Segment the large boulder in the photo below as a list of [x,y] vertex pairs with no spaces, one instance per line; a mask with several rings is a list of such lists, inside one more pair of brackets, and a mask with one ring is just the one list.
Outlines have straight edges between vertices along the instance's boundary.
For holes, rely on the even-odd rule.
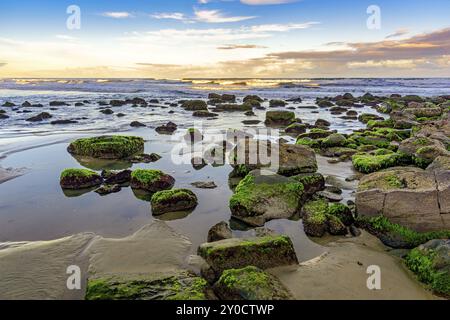
[[249,300],[253,301],[258,300],[289,300],[293,299],[291,294],[276,277],[254,266],[249,266],[244,268],[225,270],[214,286],[214,292],[220,299],[227,300]]
[[382,215],[386,217],[393,222],[410,228],[419,231],[423,231],[444,230],[450,228],[450,192],[450,171],[441,171],[423,170],[418,168],[406,167],[404,168],[394,168],[379,172],[373,173],[363,177],[360,181],[356,197],[356,205],[357,211],[360,216],[372,217]]
[[239,184],[236,189],[235,193],[230,200],[230,207],[233,217],[253,226],[263,226],[265,222],[274,219],[290,218],[299,210],[304,194],[304,188],[303,184],[292,178],[287,178],[268,171],[255,170],[248,174]]
[[446,150],[445,145],[441,141],[422,136],[416,136],[402,141],[398,149],[398,151],[412,157],[416,165],[420,167],[425,168],[430,164],[439,156],[450,155],[450,152]]
[[280,266],[293,265],[298,264],[297,257],[292,242],[288,236],[282,235],[269,236],[249,238],[235,238],[202,244],[198,249],[198,253],[210,266],[216,275],[220,275],[224,270],[242,268],[248,266],[254,266],[262,269],[266,269]]
[[136,189],[143,190],[152,193],[154,193],[159,191],[171,189],[174,186],[175,180],[172,176],[166,174],[159,170],[141,169],[137,169],[132,172],[131,177],[131,188]]
[[94,187],[99,185],[103,183],[103,178],[95,172],[90,170],[84,169],[66,169],[61,173],[60,178],[60,184],[63,189],[74,189],[72,190],[80,189],[84,189]]
[[136,154],[144,152],[144,139],[132,136],[100,136],[98,137],[78,139],[70,144],[67,150],[70,153],[77,156],[85,156],[102,159],[124,159]]

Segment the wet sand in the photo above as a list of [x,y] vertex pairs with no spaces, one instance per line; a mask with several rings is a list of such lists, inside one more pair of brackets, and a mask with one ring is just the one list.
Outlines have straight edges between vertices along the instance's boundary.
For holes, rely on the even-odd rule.
[[[91,233],[84,233],[56,240],[48,241],[4,243],[0,247],[0,299],[84,299],[86,279],[88,275],[96,277],[113,273],[121,275],[134,274],[165,274],[182,270],[187,261],[191,244],[187,238],[178,234],[164,222],[156,221],[127,237],[118,239],[104,238]],[[83,281],[81,290],[67,290],[66,281],[69,276],[66,271],[69,265],[76,265],[80,267]]]
[[[364,231],[360,237],[354,238],[340,239],[327,245],[326,253],[308,262],[303,263],[297,268],[277,268],[269,271],[277,276],[282,282],[293,294],[296,299],[301,300],[400,300],[423,300],[440,299],[423,287],[406,268],[402,263],[401,259],[387,252],[387,248],[376,238]],[[368,290],[366,283],[370,274],[365,273],[370,265],[378,265],[381,270],[381,290]]]

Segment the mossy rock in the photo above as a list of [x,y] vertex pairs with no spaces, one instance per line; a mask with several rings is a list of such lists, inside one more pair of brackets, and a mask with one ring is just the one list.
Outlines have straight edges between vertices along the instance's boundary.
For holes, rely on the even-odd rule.
[[101,176],[105,179],[105,183],[110,185],[117,184],[124,184],[129,183],[131,179],[131,175],[132,171],[127,169],[125,170],[118,171],[112,170],[103,170],[101,174]]
[[334,105],[331,101],[324,99],[319,99],[321,100],[317,100],[316,103],[319,107],[324,108],[328,108],[333,106]]
[[432,240],[412,250],[405,258],[406,265],[415,273],[420,281],[430,286],[434,293],[450,298],[450,242],[448,239],[444,240]]
[[196,196],[191,190],[185,189],[175,189],[171,190],[166,190],[157,192],[153,195],[151,199],[152,211],[153,215],[160,215],[168,212],[187,211],[194,209],[197,205],[198,201]]
[[375,114],[371,114],[366,113],[362,114],[358,117],[358,120],[362,122],[367,124],[369,121],[374,120],[384,120],[383,118]]
[[199,117],[208,118],[217,117],[218,115],[218,114],[210,112],[207,110],[198,110],[200,111],[196,111],[191,115],[194,117]]
[[362,173],[370,173],[378,171],[384,169],[392,167],[407,165],[410,163],[410,157],[402,153],[393,153],[381,155],[374,155],[357,153],[352,158],[352,162],[355,169]]
[[240,182],[236,188],[235,194],[231,198],[229,203],[233,217],[243,221],[254,226],[263,226],[265,222],[273,219],[288,218],[292,217],[298,210],[304,193],[304,188],[303,184],[293,179],[274,174],[268,171],[256,170],[250,173]]
[[315,129],[311,129],[308,133],[300,134],[298,137],[298,139],[310,138],[311,139],[323,139],[334,133],[336,133],[335,132],[322,129],[318,128],[313,128]]
[[68,152],[74,155],[81,156],[85,156],[102,159],[123,159],[142,152],[144,151],[144,141],[141,137],[127,136],[99,136],[101,137],[85,138],[79,139],[71,143],[68,148]]
[[319,173],[304,173],[297,175],[291,178],[303,184],[304,188],[304,193],[303,198],[306,199],[308,198],[317,192],[325,189],[325,179],[323,175]]
[[241,269],[233,269],[225,270],[214,286],[214,291],[219,298],[225,300],[248,300],[252,301],[263,300],[289,300],[294,299],[290,293],[276,277],[254,266],[249,266]]
[[446,239],[450,238],[450,230],[423,232],[418,232],[399,224],[393,223],[386,217],[380,215],[372,217],[358,216],[355,224],[359,227],[364,229],[370,233],[376,236],[387,246],[398,249],[412,249],[433,239]]
[[269,111],[267,112],[266,113],[266,117],[265,124],[269,126],[288,126],[294,122],[295,122],[295,114],[294,112],[286,111]]
[[269,106],[272,107],[283,107],[287,105],[287,103],[286,102],[282,100],[273,99],[269,101]]
[[94,187],[99,185],[103,183],[103,178],[95,172],[90,170],[84,169],[65,169],[60,176],[60,184],[63,189],[73,189],[71,190],[84,189]]
[[252,104],[248,103],[243,103],[245,104],[221,104],[217,105],[214,111],[219,112],[236,112],[240,111],[241,112],[251,111],[254,109],[253,108]]
[[338,203],[329,204],[327,200],[323,199],[319,199],[306,202],[302,209],[303,226],[306,234],[313,237],[322,237],[327,232],[333,235],[346,235],[348,232],[346,226],[350,226],[354,221],[353,215],[350,209],[346,205]]
[[256,95],[249,95],[245,96],[243,100],[244,102],[251,101],[256,101],[260,103],[264,101],[262,98]]
[[249,266],[254,266],[263,269],[289,265],[294,265],[298,264],[297,257],[292,242],[288,236],[282,235],[269,235],[269,236],[249,238],[235,238],[202,244],[198,249],[198,253],[211,267],[215,274],[219,276],[223,272],[228,269],[237,269]]
[[187,111],[198,111],[203,110],[207,111],[208,110],[206,101],[200,100],[190,100],[188,101],[184,101],[181,106],[181,107]]
[[295,123],[290,125],[285,129],[285,133],[288,134],[294,134],[296,135],[301,134],[306,132],[306,125],[304,124],[299,123]]
[[159,170],[141,169],[137,169],[132,172],[131,177],[131,188],[138,189],[153,193],[164,190],[170,189],[174,186],[175,180],[172,176],[166,174]]
[[187,271],[170,274],[166,274],[122,276],[111,276],[88,279],[86,294],[85,299],[88,300],[207,300],[208,296],[208,284],[205,280]]
[[321,145],[324,147],[341,147],[346,145],[347,141],[346,137],[341,134],[335,133],[332,134],[323,139]]
[[319,148],[322,140],[314,139],[307,137],[302,138],[298,137],[295,144],[307,146],[314,149],[317,148]]

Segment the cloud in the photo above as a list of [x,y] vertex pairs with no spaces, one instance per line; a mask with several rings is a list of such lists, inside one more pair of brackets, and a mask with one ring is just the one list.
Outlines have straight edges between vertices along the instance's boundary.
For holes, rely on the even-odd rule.
[[127,12],[105,12],[101,14],[103,15],[101,16],[108,17],[118,19],[122,19],[134,17],[133,16],[131,13]]
[[176,12],[172,12],[174,13],[160,13],[152,14],[151,17],[158,19],[166,19],[181,20],[185,20],[186,18],[186,16],[182,13]]
[[251,27],[251,31],[254,32],[258,33],[263,32],[286,32],[291,30],[304,29],[310,28],[310,27],[314,25],[319,24],[319,22],[306,22],[308,23],[294,24],[293,23],[287,24],[276,24],[256,25]]
[[56,35],[55,37],[58,39],[70,41],[77,40],[78,38],[72,36],[66,35]]
[[405,35],[409,33],[409,30],[407,29],[398,29],[397,31],[385,37],[387,38],[384,39],[388,39],[400,37]]
[[8,63],[0,62],[0,67],[6,66],[7,64]]
[[226,50],[243,49],[264,49],[268,47],[263,46],[248,44],[239,45],[237,44],[227,44],[229,45],[225,45],[218,47],[217,48],[217,49],[222,50]]
[[255,16],[229,16],[231,17],[226,16],[219,10],[195,10],[195,20],[202,22],[211,23],[227,23],[243,21],[248,20],[255,18]]

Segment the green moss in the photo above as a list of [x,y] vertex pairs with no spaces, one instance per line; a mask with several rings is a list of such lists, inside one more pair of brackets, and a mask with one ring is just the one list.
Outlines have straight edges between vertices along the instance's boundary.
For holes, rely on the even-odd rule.
[[101,136],[99,137],[78,139],[70,144],[68,148],[69,152],[76,155],[94,157],[92,158],[111,159],[121,159],[129,157],[137,153],[142,153],[144,150],[144,141],[141,137],[127,136]]
[[387,128],[393,128],[394,124],[394,123],[392,119],[387,119],[385,120],[372,120],[368,121],[367,126],[367,127],[371,129],[374,128],[386,127]]
[[424,146],[428,145],[432,143],[428,138],[420,137],[422,138],[418,138],[413,141],[413,145],[420,146]]
[[207,287],[207,283],[204,279],[197,277],[182,277],[173,276],[160,279],[138,279],[126,280],[110,278],[89,279],[85,299],[88,300],[145,300],[152,299],[175,300],[206,300],[205,291]]
[[415,248],[406,256],[405,261],[407,266],[417,275],[419,280],[429,285],[430,285],[431,289],[437,293],[442,294],[448,296],[450,295],[450,274],[448,270],[444,271],[437,271],[434,266],[434,261],[437,254],[432,250],[422,250],[418,248]]
[[327,220],[328,209],[329,209],[327,200],[322,199],[318,199],[320,200],[311,201],[307,202],[304,206],[303,209],[306,214],[306,221],[310,223],[317,224],[321,224],[326,222]]
[[369,217],[357,217],[358,224],[369,228],[369,231],[374,231],[383,234],[389,234],[394,235],[402,240],[407,243],[410,248],[416,247],[429,241],[435,239],[446,239],[450,237],[450,230],[428,232],[424,233],[420,233],[403,226],[390,222],[386,217],[382,216],[367,218]]
[[404,154],[400,153],[393,153],[381,155],[377,155],[363,154],[360,153],[353,156],[352,159],[353,165],[358,172],[366,173],[370,173],[374,172],[391,167],[406,165],[410,162],[410,158]]
[[295,114],[294,112],[286,111],[269,111],[267,112],[266,113],[266,123],[282,123],[288,125],[295,121]]
[[320,146],[320,141],[315,139],[307,138],[298,138],[296,142],[296,144],[303,145],[313,148],[319,148]]
[[137,169],[132,172],[131,177],[133,180],[138,181],[143,184],[151,184],[161,178],[161,177],[164,173],[163,172],[159,170],[141,169]]
[[95,172],[87,169],[66,169],[61,173],[60,178],[63,179],[72,179],[87,178],[99,175]]
[[190,190],[186,189],[175,189],[173,190],[168,190],[156,192],[152,197],[152,203],[166,202],[167,201],[171,200],[175,200],[178,198],[189,199],[196,200],[195,194]]

